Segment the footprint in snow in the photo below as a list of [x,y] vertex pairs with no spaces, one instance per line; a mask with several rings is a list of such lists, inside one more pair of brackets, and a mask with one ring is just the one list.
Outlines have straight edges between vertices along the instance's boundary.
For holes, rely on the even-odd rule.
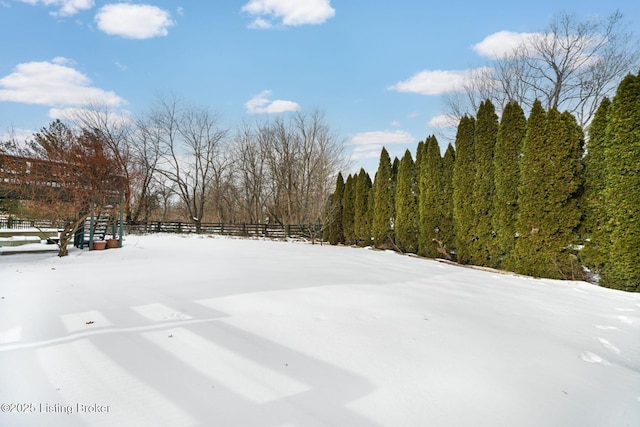
[[597,364],[601,364],[605,366],[611,366],[611,363],[610,363],[601,357],[591,352],[585,352],[580,355],[580,358],[585,362]]
[[632,319],[626,316],[619,315],[621,316],[617,316],[617,319],[621,322],[625,324],[632,325],[630,324],[634,324],[633,323]]
[[171,315],[166,316],[166,319],[171,320],[188,320],[192,318],[192,317],[183,313],[177,312],[173,313],[169,314]]
[[599,343],[608,350],[616,354],[620,354],[621,352],[617,347],[607,340],[603,338],[596,338]]

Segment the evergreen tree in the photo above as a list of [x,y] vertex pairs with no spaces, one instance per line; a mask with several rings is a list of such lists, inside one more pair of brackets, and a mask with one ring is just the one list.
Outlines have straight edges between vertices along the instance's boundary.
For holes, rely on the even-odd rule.
[[356,243],[360,245],[367,245],[370,243],[371,233],[371,222],[368,218],[368,206],[372,184],[370,177],[362,167],[356,179],[355,192],[354,221],[354,228],[356,239]]
[[331,226],[332,218],[333,220],[331,213],[333,209],[333,205],[334,193],[333,193],[328,196],[324,206],[323,221],[324,222],[322,230],[322,240],[328,242],[330,241]]
[[610,238],[607,228],[607,212],[606,201],[604,192],[605,188],[606,170],[605,149],[607,142],[606,132],[608,123],[608,115],[611,103],[608,98],[604,98],[600,104],[589,127],[589,138],[584,160],[585,170],[584,218],[581,225],[581,231],[585,241],[584,247],[580,254],[584,265],[595,273],[600,273],[608,259]]
[[336,188],[331,198],[331,202],[329,203],[328,222],[329,223],[328,230],[328,240],[330,244],[335,245],[344,242],[343,226],[342,222],[343,212],[343,207],[342,203],[344,192],[344,186],[345,186],[343,177],[341,173],[339,173],[336,180]]
[[[526,132],[522,148],[522,156],[520,164],[520,177],[518,187],[518,210],[516,226],[517,237],[513,252],[506,260],[506,266],[509,271],[525,272],[525,258],[535,256],[538,251],[537,243],[532,240],[539,232],[540,214],[543,210],[543,196],[537,192],[540,186],[539,178],[543,173],[547,154],[545,148],[547,138],[545,134],[546,130],[546,113],[540,102],[536,101],[533,105],[527,121]],[[549,263],[549,260],[543,260],[542,263]]]
[[454,232],[453,211],[453,173],[455,165],[455,151],[452,145],[449,143],[442,160],[442,216],[440,226],[440,240],[448,254],[455,249],[454,242],[455,236]]
[[546,115],[539,102],[534,105],[528,122],[527,133],[524,141],[519,192],[518,237],[514,252],[515,272],[533,276],[563,279],[580,278],[581,272],[576,258],[572,251],[578,241],[576,232],[581,216],[578,199],[582,191],[583,178],[581,161],[583,144],[582,131],[574,117],[567,113],[561,114],[555,109],[551,109]]
[[442,200],[442,161],[440,153],[439,144],[435,136],[429,136],[425,142],[425,150],[420,168],[421,174],[419,178],[419,214],[420,222],[419,253],[424,256],[434,258],[439,256],[437,249],[438,245],[435,241],[440,240],[440,228],[443,215]]
[[628,291],[640,292],[640,74],[626,76],[619,86],[610,107],[605,153],[606,165],[606,183],[605,194],[607,210],[610,221],[611,242],[608,259],[602,271],[601,284],[605,286]]
[[343,206],[342,220],[344,239],[345,244],[356,244],[355,225],[355,178],[351,175],[349,175],[345,183],[343,198],[342,202]]
[[375,183],[377,180],[377,171],[374,176],[374,180],[372,184],[371,189],[369,193],[367,211],[366,220],[368,235],[366,239],[366,245],[375,245],[373,231],[374,217],[376,198],[376,190]]
[[475,160],[474,140],[475,118],[465,116],[459,121],[455,142],[456,156],[453,174],[453,201],[455,244],[457,261],[465,264],[471,262],[470,246],[472,238],[472,227],[474,223],[473,196],[475,173]]
[[493,211],[492,222],[496,235],[490,250],[492,258],[498,261],[496,267],[503,267],[505,260],[513,250],[515,246],[518,190],[520,157],[522,152],[522,145],[526,131],[526,119],[523,109],[515,102],[510,102],[504,108],[497,136],[494,157],[494,164],[495,194],[493,202]]
[[414,162],[416,175],[418,177],[418,181],[421,173],[420,169],[425,152],[425,145],[423,141],[420,141],[417,146],[415,164]]
[[410,152],[407,149],[398,167],[395,197],[395,224],[394,229],[395,233],[396,245],[400,251],[405,252],[416,253],[418,242],[418,207],[417,198],[418,188],[415,172],[415,166]]
[[394,225],[395,223],[395,199],[397,180],[400,162],[397,156],[392,163],[391,186],[391,219],[392,229],[395,229]]
[[490,256],[490,248],[494,243],[494,232],[492,223],[493,209],[493,200],[495,192],[494,171],[494,151],[498,130],[498,120],[494,106],[491,101],[487,100],[480,104],[477,115],[474,135],[475,163],[475,177],[473,189],[473,206],[475,219],[472,230],[473,237],[470,248],[473,264],[495,267],[498,262]]
[[391,161],[387,151],[384,147],[381,152],[378,170],[376,174],[374,185],[375,189],[375,199],[374,204],[372,234],[374,239],[374,245],[377,247],[386,247],[393,243],[393,212],[394,208],[393,203],[393,177]]

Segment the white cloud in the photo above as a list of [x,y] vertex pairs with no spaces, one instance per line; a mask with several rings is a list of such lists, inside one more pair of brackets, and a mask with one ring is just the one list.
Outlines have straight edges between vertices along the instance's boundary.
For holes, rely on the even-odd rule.
[[416,139],[408,132],[401,130],[394,130],[392,131],[387,130],[383,131],[375,131],[359,133],[351,136],[345,145],[354,147],[350,158],[353,160],[359,160],[367,158],[378,158],[383,147],[387,147],[391,145],[410,145],[415,143]]
[[418,73],[406,80],[399,82],[394,85],[389,87],[390,90],[394,90],[400,92],[415,93],[425,95],[439,95],[458,91],[462,90],[471,77],[486,69],[484,67],[479,69],[459,70],[425,70]]
[[539,33],[518,33],[507,31],[499,31],[486,37],[480,42],[471,47],[477,54],[494,59],[503,58],[512,53],[519,47],[528,45],[544,36]]
[[330,4],[330,0],[250,0],[240,9],[244,12],[257,17],[249,27],[258,29],[269,28],[273,25],[273,20],[279,20],[282,25],[287,26],[298,26],[308,24],[320,24],[331,18],[335,15],[335,11]]
[[445,129],[455,127],[457,127],[458,123],[458,119],[450,115],[443,114],[433,117],[428,123],[428,125],[433,128],[441,129]]
[[300,105],[295,102],[286,100],[278,100],[272,101],[268,98],[271,94],[271,90],[266,90],[255,96],[245,103],[247,113],[252,114],[272,114],[300,110]]
[[26,4],[36,5],[40,3],[46,6],[53,6],[59,9],[50,15],[59,16],[71,16],[81,11],[93,8],[95,4],[93,0],[19,0]]
[[53,108],[49,110],[49,117],[53,119],[59,119],[63,121],[69,121],[73,122],[79,118],[88,117],[86,118],[94,117],[98,114],[108,114],[109,123],[114,124],[123,125],[132,124],[133,121],[129,111],[121,110],[119,112],[107,111],[96,112],[96,110],[79,107],[69,107],[67,108]]
[[168,28],[175,24],[171,17],[170,13],[155,6],[123,3],[110,4],[101,8],[95,16],[95,20],[99,29],[108,34],[134,39],[145,39],[168,35]]
[[117,106],[124,104],[124,100],[111,91],[107,91],[91,86],[91,81],[86,75],[67,65],[73,62],[65,58],[59,57],[49,62],[33,62],[18,64],[14,69],[12,73],[0,79],[0,101],[4,101],[51,106],[74,106],[91,104]]
[[256,18],[249,26],[250,29],[268,29],[273,27],[273,25],[268,21],[261,18]]
[[0,135],[0,141],[9,141],[16,142],[19,147],[24,147],[24,142],[31,140],[35,131],[33,130],[21,128],[12,128],[5,133]]

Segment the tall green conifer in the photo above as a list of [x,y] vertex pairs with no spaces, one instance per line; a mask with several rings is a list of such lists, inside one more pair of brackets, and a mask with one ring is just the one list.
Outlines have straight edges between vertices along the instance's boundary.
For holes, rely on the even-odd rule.
[[366,245],[370,244],[371,232],[371,226],[370,221],[368,218],[368,206],[372,184],[371,180],[367,172],[362,167],[356,178],[355,193],[354,220],[354,228],[357,244],[362,245]]
[[449,143],[442,160],[442,216],[440,228],[440,240],[448,253],[455,249],[454,242],[455,235],[454,233],[453,210],[453,173],[455,165],[455,151],[452,145]]
[[328,217],[329,221],[328,232],[328,240],[330,244],[335,245],[344,242],[343,226],[342,222],[343,210],[342,202],[344,193],[344,180],[342,174],[339,173],[336,180],[336,188],[334,193],[331,198],[329,205]]
[[415,166],[410,152],[407,149],[399,165],[396,184],[395,199],[395,222],[394,229],[395,233],[396,245],[400,251],[405,252],[416,253],[418,244],[418,204],[417,199],[418,189],[417,178],[415,172]]
[[507,259],[515,247],[516,223],[518,208],[518,185],[520,174],[520,158],[522,151],[522,145],[526,131],[526,118],[523,109],[515,102],[510,102],[504,108],[497,136],[494,155],[494,164],[495,194],[493,202],[493,211],[492,222],[496,235],[490,250],[492,259],[497,260],[495,267],[504,267]]
[[373,216],[373,226],[372,231],[375,247],[384,247],[391,246],[393,242],[393,230],[392,226],[394,205],[393,207],[393,191],[394,185],[391,161],[387,151],[384,147],[381,152],[378,170],[376,174],[374,185],[375,187],[375,198]]
[[538,101],[533,107],[528,123],[527,134],[524,141],[519,194],[518,237],[514,252],[515,272],[539,277],[558,278],[579,278],[581,273],[576,256],[572,253],[578,241],[576,232],[582,214],[577,200],[582,192],[583,179],[581,158],[583,141],[582,131],[573,117],[569,113],[561,114],[553,108],[546,115]]
[[494,171],[494,151],[498,130],[498,118],[495,112],[495,108],[491,101],[487,100],[480,104],[477,115],[474,137],[475,161],[475,177],[473,189],[473,207],[475,215],[472,231],[473,237],[470,248],[473,264],[495,267],[497,263],[496,259],[491,257],[490,249],[494,243],[494,232],[492,223],[493,209],[493,200],[495,192]]
[[453,203],[456,257],[458,262],[463,263],[471,262],[470,246],[472,238],[472,227],[474,223],[473,193],[475,174],[475,160],[474,140],[475,118],[466,116],[461,119],[457,129],[455,142],[456,156],[453,174]]
[[594,273],[600,273],[609,257],[610,234],[606,224],[608,216],[605,196],[606,170],[605,148],[607,143],[607,136],[608,114],[611,102],[608,98],[604,98],[600,104],[589,127],[589,138],[584,160],[585,170],[584,218],[581,225],[581,231],[585,241],[584,247],[580,254],[584,264]]
[[369,194],[368,201],[367,214],[366,218],[368,235],[366,243],[367,246],[371,245],[375,245],[374,238],[373,226],[374,222],[374,217],[376,198],[376,191],[375,182],[377,179],[377,171],[374,176],[374,180]]
[[604,266],[600,284],[613,288],[636,292],[640,291],[640,75],[627,75],[620,84],[610,107],[607,135],[607,145],[605,150],[606,168],[606,181],[605,196],[608,215],[610,219],[611,241],[608,260]]
[[343,198],[343,210],[342,219],[344,238],[344,242],[347,244],[356,244],[355,225],[355,178],[351,175],[349,175],[345,183]]
[[421,172],[420,169],[425,152],[425,143],[422,141],[420,141],[417,146],[416,152],[415,163],[414,161],[415,166],[416,176],[419,178]]
[[440,229],[443,216],[442,195],[442,161],[440,153],[439,144],[435,136],[429,136],[425,142],[425,151],[421,161],[420,170],[421,174],[419,178],[419,201],[420,223],[419,253],[424,256],[431,257],[439,257],[436,240],[440,240]]

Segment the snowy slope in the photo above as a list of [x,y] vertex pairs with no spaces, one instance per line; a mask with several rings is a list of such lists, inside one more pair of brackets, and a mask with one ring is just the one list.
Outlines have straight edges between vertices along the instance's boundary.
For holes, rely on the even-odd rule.
[[179,236],[129,236],[122,249],[90,252],[72,251],[70,256],[61,259],[52,254],[0,256],[0,404],[0,426],[394,426],[640,426],[640,296],[597,287],[586,283],[534,279],[469,269],[382,251],[286,242]]

